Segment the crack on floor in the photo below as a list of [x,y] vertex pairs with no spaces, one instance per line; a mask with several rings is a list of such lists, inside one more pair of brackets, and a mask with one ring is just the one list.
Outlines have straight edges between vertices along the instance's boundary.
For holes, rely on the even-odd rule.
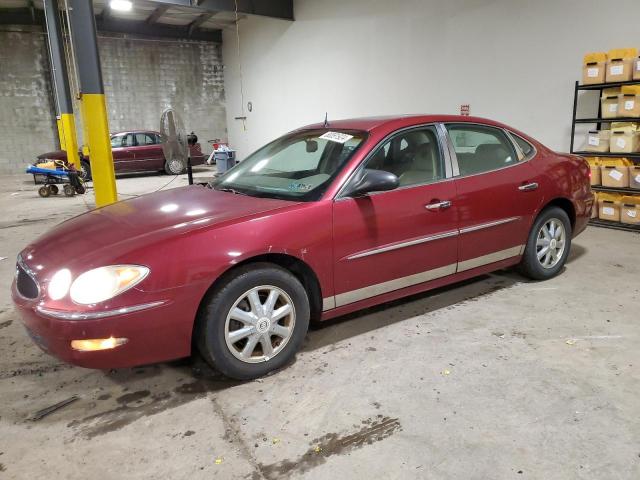
[[[291,476],[291,475],[304,473],[326,462],[329,457],[336,455],[342,455],[383,440],[403,429],[398,418],[392,418],[378,414],[377,418],[369,418],[362,421],[363,427],[353,433],[342,435],[335,433],[330,433],[312,441],[308,450],[301,456],[294,460],[283,460],[279,462],[265,465],[258,463],[258,470],[265,480],[273,480]],[[250,480],[256,480],[255,476]]]
[[261,471],[261,466],[253,455],[250,447],[244,440],[240,431],[235,425],[233,420],[227,416],[227,415],[215,396],[211,400],[214,411],[222,421],[225,431],[224,439],[236,445],[241,456],[253,467],[254,471],[249,478],[252,480],[258,480],[266,478]]

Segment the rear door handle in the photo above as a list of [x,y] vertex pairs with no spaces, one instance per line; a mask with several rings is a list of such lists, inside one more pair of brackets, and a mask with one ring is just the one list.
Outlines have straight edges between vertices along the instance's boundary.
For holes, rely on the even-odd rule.
[[525,184],[518,187],[519,190],[522,191],[532,191],[537,189],[539,185],[535,182],[530,182],[532,183]]
[[429,204],[424,207],[428,210],[437,210],[449,208],[451,205],[451,201],[445,200],[446,201],[441,201],[434,203]]

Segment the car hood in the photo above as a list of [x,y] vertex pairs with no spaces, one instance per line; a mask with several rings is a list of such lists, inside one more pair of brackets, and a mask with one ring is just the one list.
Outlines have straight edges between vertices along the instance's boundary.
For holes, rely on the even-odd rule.
[[22,250],[22,256],[28,264],[39,264],[39,270],[57,269],[63,263],[70,267],[75,264],[84,267],[92,267],[105,261],[118,261],[129,252],[138,251],[158,242],[166,241],[199,229],[218,227],[240,221],[246,221],[271,211],[295,205],[299,202],[254,197],[218,191],[205,187],[194,185],[149,194],[93,210],[61,223]]
[[67,157],[67,152],[63,150],[59,150],[57,151],[53,151],[41,154],[37,156],[38,161],[39,160],[50,159],[66,159]]

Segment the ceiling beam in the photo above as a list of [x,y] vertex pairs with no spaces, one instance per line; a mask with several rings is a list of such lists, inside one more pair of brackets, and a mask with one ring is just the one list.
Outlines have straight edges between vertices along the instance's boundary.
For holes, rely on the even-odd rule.
[[188,33],[190,37],[202,24],[203,24],[215,15],[214,13],[204,13],[200,15],[193,21],[188,25]]
[[[98,15],[96,19],[96,25],[99,32],[121,33],[134,36],[138,35],[176,39],[187,39],[222,43],[222,30],[195,30],[190,34],[188,26],[178,26],[158,24],[148,24],[144,21],[131,21],[109,16],[105,17]],[[36,25],[44,28],[44,11],[35,9],[35,21],[29,8],[15,8],[8,9],[0,8],[0,25]]]
[[169,5],[159,5],[147,18],[145,21],[148,24],[152,24],[157,23],[157,22],[167,11],[170,7]]
[[[294,20],[293,9],[293,0],[237,0],[238,13],[271,17],[289,20]],[[236,0],[151,0],[155,2],[172,5],[196,7],[201,10],[209,12],[235,12],[236,8]]]

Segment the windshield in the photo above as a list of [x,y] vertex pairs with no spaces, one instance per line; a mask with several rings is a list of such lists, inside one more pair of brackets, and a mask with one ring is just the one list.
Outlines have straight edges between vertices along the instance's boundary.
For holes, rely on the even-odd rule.
[[305,201],[313,201],[319,199],[331,182],[365,139],[366,133],[361,131],[345,130],[333,130],[329,128],[298,131],[279,138],[260,149],[210,184],[217,190],[229,190],[246,195]]

